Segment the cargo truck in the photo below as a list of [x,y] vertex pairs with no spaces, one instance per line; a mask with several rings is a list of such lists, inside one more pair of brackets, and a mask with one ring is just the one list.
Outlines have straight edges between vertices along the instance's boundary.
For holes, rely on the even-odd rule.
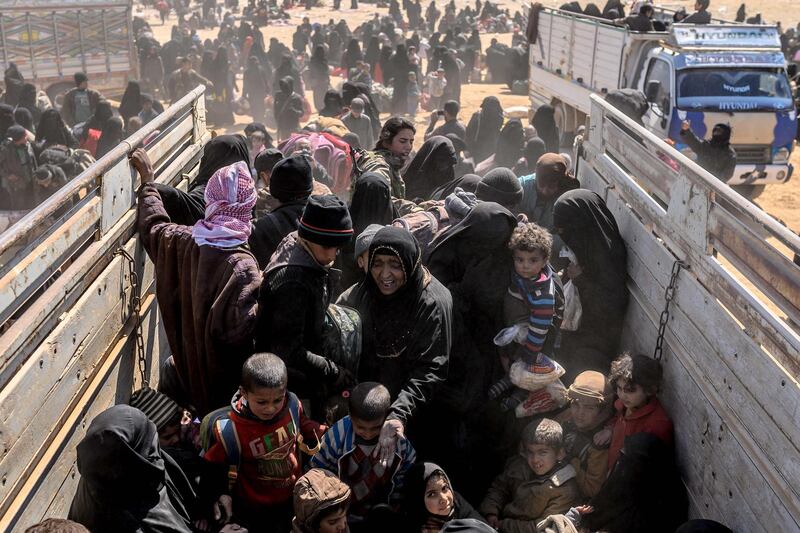
[[[750,198],[757,196],[766,184],[785,183],[792,175],[792,166],[789,161],[797,131],[797,117],[785,60],[780,47],[780,31],[776,26],[731,24],[689,25],[672,23],[665,32],[634,32],[603,19],[546,8],[540,12],[536,40],[529,45],[531,108],[546,104],[555,106],[561,131],[571,135],[583,123],[590,110],[590,94],[603,95],[617,89],[630,88],[642,91],[650,105],[643,119],[645,126],[654,133],[675,143],[677,148],[690,156],[694,156],[680,137],[681,122],[688,119],[696,136],[707,139],[715,123],[726,123],[732,127],[732,145],[737,155],[736,169],[728,184]],[[668,12],[658,9],[656,17],[671,19]]]
[[[575,162],[580,182],[603,197],[617,221],[628,250],[628,290],[631,294],[621,345],[625,349],[660,357],[665,370],[662,398],[675,423],[677,459],[690,497],[692,516],[719,519],[738,533],[783,532],[800,530],[800,385],[797,378],[800,371],[800,269],[789,257],[800,250],[800,239],[654,134],[592,95],[590,125]],[[125,402],[144,379],[156,386],[159,364],[170,354],[154,292],[153,266],[135,235],[137,177],[126,158],[141,141],[156,130],[162,131],[147,150],[156,170],[157,181],[183,187],[196,176],[199,157],[210,135],[205,128],[203,87],[197,88],[0,236],[0,531],[20,531],[47,516],[65,517],[77,485],[76,448],[94,416],[115,403]],[[73,199],[79,189],[89,191],[78,203]],[[657,356],[654,349],[660,338],[664,348]]]
[[45,0],[41,1],[23,0],[0,0],[0,66],[4,69],[13,61],[24,77],[46,92],[52,101],[56,102],[56,96],[74,87],[73,74],[80,71],[87,73],[92,87],[105,93],[117,92],[121,94],[129,80],[138,79],[138,67],[132,27],[132,0]]

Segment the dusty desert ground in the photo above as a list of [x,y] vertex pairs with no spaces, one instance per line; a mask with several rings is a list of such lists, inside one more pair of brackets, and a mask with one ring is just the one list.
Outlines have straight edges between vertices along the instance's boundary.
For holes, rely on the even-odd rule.
[[[761,207],[796,232],[800,232],[800,150],[795,150],[792,161],[797,169],[793,178],[786,184],[769,186],[755,202]],[[342,9],[337,12],[326,6],[306,10],[298,8],[291,10],[291,23],[283,26],[270,26],[261,28],[267,43],[273,36],[290,46],[292,32],[304,16],[309,16],[312,22],[326,22],[331,18],[338,20],[344,18],[352,29],[377,13],[385,13],[387,9],[377,9],[374,4],[362,4],[358,10]],[[462,120],[466,121],[478,107],[485,96],[494,95],[499,97],[503,106],[528,105],[528,97],[512,95],[505,86],[492,84],[467,84],[462,87]],[[746,2],[748,17],[760,12],[766,21],[780,22],[784,28],[797,24],[800,20],[800,6],[796,0],[751,0]],[[171,27],[176,21],[173,12],[165,25],[161,25],[160,20],[155,10],[137,7],[134,14],[145,17],[150,23],[158,40],[167,42]],[[733,19],[740,4],[740,0],[712,0],[710,9],[715,17]],[[429,117],[428,113],[419,113],[416,118],[418,129],[417,147],[422,143],[422,134],[427,126]],[[250,120],[250,116],[237,116],[237,124],[218,132],[239,132]],[[503,43],[510,44],[511,33],[497,35],[489,34],[481,35],[485,48],[491,38],[496,37]],[[684,6],[690,13],[695,0],[679,0],[666,3],[666,7]],[[525,2],[514,0],[499,3],[513,11],[522,7]],[[199,30],[201,38],[216,37],[216,30]],[[455,0],[458,6],[473,4],[475,0]],[[556,6],[562,3],[552,0],[545,0],[543,4]],[[349,6],[349,1],[343,0],[342,7]],[[332,0],[322,0],[328,5],[332,5]],[[341,80],[333,78],[331,83],[335,84]],[[240,6],[247,1],[240,0]],[[423,5],[427,5],[427,0],[423,0]],[[597,5],[605,3],[600,0]]]

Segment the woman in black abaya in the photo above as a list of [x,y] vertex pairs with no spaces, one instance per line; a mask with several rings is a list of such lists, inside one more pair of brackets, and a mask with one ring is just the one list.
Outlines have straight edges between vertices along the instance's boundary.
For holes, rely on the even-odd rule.
[[627,251],[615,220],[600,195],[585,189],[574,189],[560,196],[553,207],[553,220],[555,231],[576,256],[577,265],[570,265],[567,269],[568,276],[578,289],[582,310],[582,318],[576,331],[562,331],[562,343],[556,357],[572,377],[585,370],[607,371],[609,363],[616,356],[628,299],[626,284]]
[[363,281],[346,291],[339,299],[339,303],[358,309],[363,321],[363,347],[359,370],[359,381],[379,381],[389,389],[393,402],[381,432],[377,453],[388,458],[394,449],[396,435],[409,431],[417,439],[436,439],[418,418],[446,377],[452,337],[452,301],[449,291],[421,264],[421,250],[414,236],[406,230],[394,227],[387,227],[378,231],[369,247],[369,273]]
[[244,136],[237,134],[218,136],[210,140],[204,147],[197,176],[187,192],[158,182],[154,183],[161,196],[164,207],[172,222],[176,224],[191,226],[204,217],[205,209],[205,200],[204,195],[207,182],[218,169],[240,161],[249,162],[249,154],[247,142]]
[[551,106],[546,104],[538,107],[531,121],[531,125],[536,129],[537,136],[544,141],[548,152],[559,153],[560,143],[560,138],[559,131],[556,125],[555,118],[555,109]]
[[455,150],[450,140],[442,136],[433,136],[426,141],[411,161],[404,175],[404,180],[406,184],[406,198],[426,200],[430,199],[433,192],[440,186],[455,179],[454,168],[457,161]]
[[129,81],[122,98],[118,110],[119,114],[124,121],[126,127],[131,117],[136,116],[142,110],[141,93],[140,85],[138,81]]
[[406,49],[405,44],[398,44],[395,51],[391,59],[391,68],[393,75],[392,88],[393,86],[392,101],[392,113],[396,115],[404,115],[407,111],[407,101],[408,73],[412,70]]
[[504,120],[503,110],[499,101],[496,96],[489,96],[483,99],[480,109],[473,114],[467,126],[465,141],[475,164],[481,162],[492,154]]
[[39,154],[47,148],[54,145],[62,145],[71,148],[77,148],[78,142],[64,122],[57,110],[53,109],[49,109],[43,112],[40,120],[37,126],[36,141],[36,148]]
[[86,435],[77,446],[77,466],[81,477],[67,517],[95,532],[146,533],[191,533],[193,529],[190,514],[195,502],[195,495],[184,473],[171,457],[160,449],[157,428],[141,411],[127,405],[116,405],[101,413],[92,421]]
[[330,76],[328,60],[323,46],[320,45],[315,47],[309,62],[308,71],[308,81],[313,93],[313,98],[315,109],[320,110],[323,108],[325,95],[330,85]]

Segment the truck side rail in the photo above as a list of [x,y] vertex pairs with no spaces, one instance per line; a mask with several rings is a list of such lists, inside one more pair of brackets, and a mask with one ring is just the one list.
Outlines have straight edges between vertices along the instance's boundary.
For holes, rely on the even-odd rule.
[[[47,516],[66,516],[78,479],[75,448],[94,416],[112,404],[127,400],[134,386],[142,386],[137,366],[144,364],[151,384],[157,380],[158,366],[169,350],[155,303],[152,263],[148,261],[135,233],[137,176],[127,158],[148,137],[156,136],[145,148],[153,162],[158,182],[181,186],[194,170],[209,136],[205,126],[204,89],[201,85],[122,143],[0,236],[0,325],[0,451],[0,531],[21,530]],[[141,339],[138,338],[132,295],[134,278],[141,294]],[[136,361],[136,346],[139,339],[144,345],[143,361]]]
[[800,334],[800,268],[792,262],[792,255],[800,251],[800,238],[692,161],[594,94],[590,122],[577,164],[581,184],[603,196],[616,219],[627,244],[630,300],[622,346],[641,353],[652,354],[674,262],[680,260],[689,267],[678,275],[665,336],[663,399],[675,422],[678,460],[690,495],[692,515],[718,519],[738,531],[796,531],[800,525],[800,426],[796,423],[800,405]]

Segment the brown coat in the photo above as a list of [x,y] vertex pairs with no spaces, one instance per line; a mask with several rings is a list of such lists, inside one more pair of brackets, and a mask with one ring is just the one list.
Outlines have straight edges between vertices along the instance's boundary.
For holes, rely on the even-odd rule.
[[563,465],[548,477],[537,477],[521,455],[510,459],[503,471],[493,482],[479,510],[484,516],[495,515],[501,519],[499,533],[537,533],[537,523],[550,515],[565,513],[579,501],[579,493],[574,470],[570,464]]
[[242,362],[253,352],[253,339],[258,310],[257,297],[262,278],[255,259],[246,248],[226,249],[197,245],[191,235],[192,228],[171,223],[162,203],[159,192],[153,184],[147,184],[140,188],[138,206],[138,230],[142,244],[155,265],[156,295],[179,377],[200,417],[214,409],[228,404],[239,383]]

